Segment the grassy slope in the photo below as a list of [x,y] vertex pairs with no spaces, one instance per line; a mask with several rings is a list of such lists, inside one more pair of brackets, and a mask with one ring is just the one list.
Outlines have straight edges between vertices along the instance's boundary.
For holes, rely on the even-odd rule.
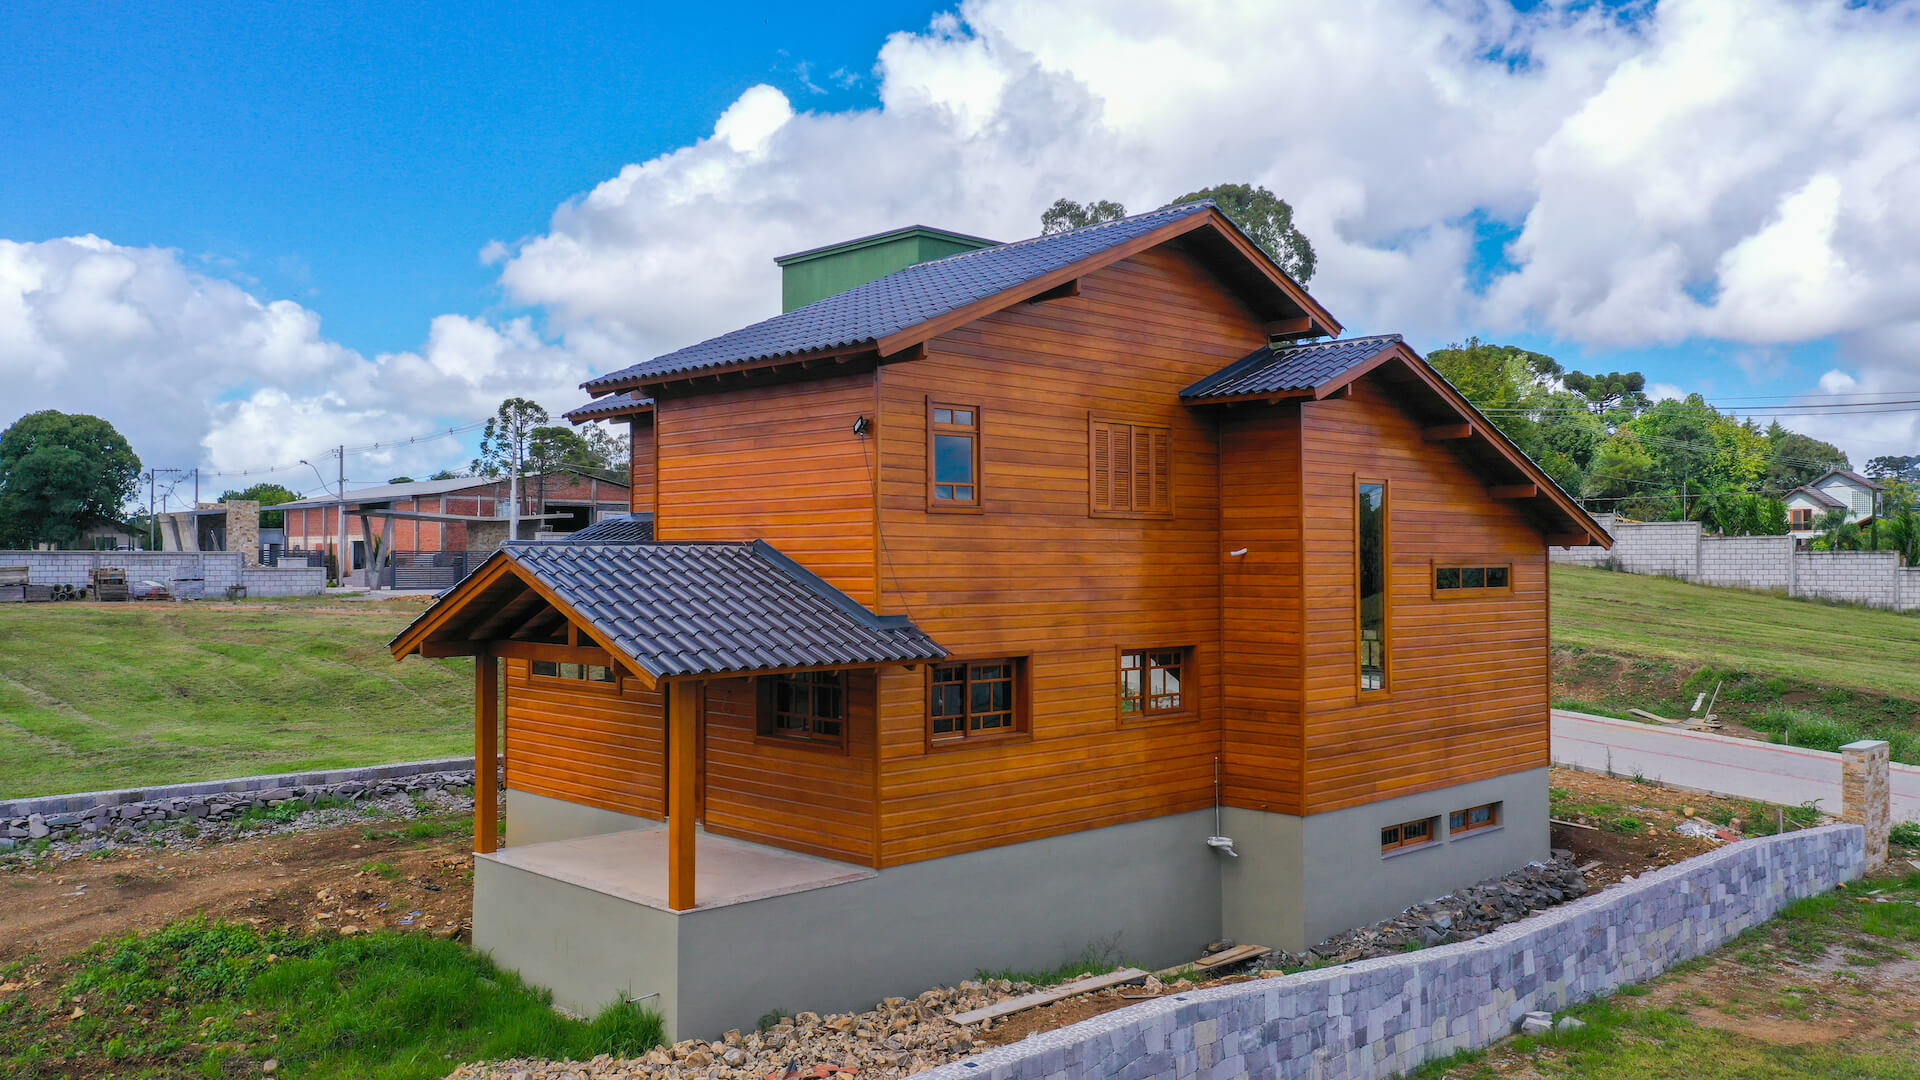
[[469,750],[470,666],[460,661],[393,661],[384,643],[420,609],[416,606],[316,601],[219,606],[161,603],[118,605],[0,604],[0,798],[449,756]]
[[1553,634],[1556,645],[1574,645],[1611,653],[1666,659],[1685,666],[1768,672],[1819,684],[1920,700],[1920,616],[1790,599],[1774,595],[1692,585],[1667,579],[1556,565],[1552,571]]

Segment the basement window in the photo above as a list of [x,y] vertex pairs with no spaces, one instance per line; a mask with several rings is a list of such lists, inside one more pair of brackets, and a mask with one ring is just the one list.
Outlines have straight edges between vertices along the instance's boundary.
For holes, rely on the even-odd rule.
[[1501,802],[1496,802],[1454,811],[1449,814],[1449,835],[1454,836],[1495,827],[1501,823]]
[[1401,823],[1385,827],[1381,831],[1381,848],[1383,855],[1436,842],[1437,817],[1430,817]]
[[612,683],[617,680],[612,668],[596,665],[588,665],[537,660],[532,660],[530,664],[530,673],[535,676],[605,683]]

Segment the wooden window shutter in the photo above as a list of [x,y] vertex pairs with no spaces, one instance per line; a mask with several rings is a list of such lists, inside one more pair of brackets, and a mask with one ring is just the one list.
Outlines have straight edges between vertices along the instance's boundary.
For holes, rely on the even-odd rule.
[[1168,515],[1173,511],[1171,430],[1167,427],[1100,420],[1090,421],[1090,503],[1093,514]]
[[1172,509],[1171,456],[1171,435],[1168,429],[1151,429],[1150,434],[1151,456],[1150,504],[1144,508],[1156,513],[1169,513]]
[[1095,511],[1109,511],[1113,508],[1112,497],[1112,466],[1111,459],[1112,425],[1094,420],[1091,426],[1091,470],[1092,506]]

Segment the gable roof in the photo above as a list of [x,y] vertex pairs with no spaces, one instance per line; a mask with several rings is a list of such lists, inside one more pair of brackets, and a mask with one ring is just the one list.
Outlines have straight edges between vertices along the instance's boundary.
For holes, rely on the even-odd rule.
[[1397,376],[1408,392],[1399,396],[1411,404],[1423,398],[1428,412],[1453,423],[1435,426],[1453,429],[1429,433],[1437,441],[1456,442],[1477,452],[1479,472],[1507,472],[1500,485],[1532,489],[1531,503],[1546,502],[1552,509],[1548,515],[1535,506],[1535,517],[1556,518],[1573,532],[1557,534],[1543,528],[1552,547],[1593,542],[1611,548],[1613,538],[1584,508],[1396,333],[1369,337],[1302,344],[1278,344],[1264,347],[1184,389],[1180,397],[1190,405],[1226,406],[1249,401],[1290,399],[1320,399],[1335,394],[1376,369]]
[[1823,504],[1830,508],[1837,509],[1849,509],[1849,504],[1830,495],[1824,491],[1810,485],[1806,485],[1789,491],[1786,497],[1790,499],[1794,494],[1804,495],[1816,502]]
[[[346,501],[349,506],[444,494],[465,490],[507,484],[507,477],[467,477],[378,485],[348,492]],[[276,510],[313,508],[338,506],[340,500],[332,495],[320,498],[305,499],[262,508]],[[582,476],[589,475],[577,469],[562,468],[546,474],[550,476],[569,475]],[[596,476],[600,483],[624,489],[631,485],[620,480]],[[537,478],[538,474],[524,474],[521,478],[522,486]]]
[[559,537],[536,541],[550,543],[563,542],[630,543],[649,542],[653,539],[654,517],[650,512],[607,517],[583,529]]
[[1816,486],[1830,478],[1839,477],[1871,490],[1876,491],[1885,491],[1884,485],[1848,469],[1833,468],[1813,481],[1809,486]]
[[572,541],[506,543],[481,567],[434,604],[389,644],[398,659],[431,643],[456,644],[516,594],[516,584],[537,593],[650,684],[666,678],[737,675],[780,670],[866,667],[944,659],[948,653],[903,616],[878,616],[761,540],[747,543],[637,543]]
[[1397,333],[1279,347],[1265,347],[1180,391],[1183,402],[1220,401],[1248,397],[1266,397],[1279,393],[1310,392],[1348,375],[1355,367],[1388,353],[1403,340]]
[[637,391],[625,391],[595,398],[562,414],[564,418],[576,424],[652,411],[653,400]]
[[871,348],[885,357],[1002,306],[1068,282],[1081,274],[1187,234],[1205,230],[1238,252],[1240,264],[1255,268],[1278,306],[1302,315],[1313,332],[1338,333],[1340,324],[1236,228],[1210,200],[1200,200],[1072,230],[956,254],[917,264],[814,303],[580,384],[589,391],[626,388],[691,374],[823,352]]

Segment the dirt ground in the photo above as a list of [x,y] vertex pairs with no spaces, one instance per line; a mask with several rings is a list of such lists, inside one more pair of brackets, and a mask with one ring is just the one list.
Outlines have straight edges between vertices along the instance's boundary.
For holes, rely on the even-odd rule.
[[5,911],[6,934],[0,936],[0,971],[17,962],[0,989],[30,991],[63,978],[61,961],[99,941],[196,916],[242,922],[263,928],[311,931],[330,926],[348,934],[383,928],[441,934],[465,940],[471,928],[471,841],[462,831],[423,840],[367,837],[394,823],[371,821],[362,825],[241,840],[192,851],[162,848],[136,849],[67,860],[38,859],[0,869],[0,909]]

